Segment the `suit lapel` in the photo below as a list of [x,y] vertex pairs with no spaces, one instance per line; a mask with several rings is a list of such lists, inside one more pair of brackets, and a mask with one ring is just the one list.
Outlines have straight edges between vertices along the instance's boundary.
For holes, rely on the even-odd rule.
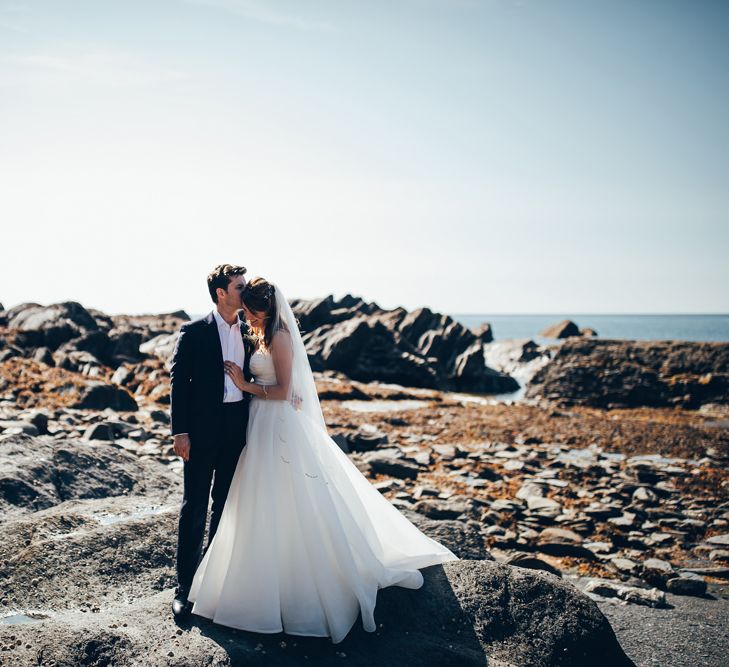
[[205,319],[207,325],[207,334],[210,342],[211,350],[215,350],[215,356],[219,360],[221,367],[223,364],[223,354],[216,320],[215,319],[212,310]]
[[208,345],[215,364],[215,373],[218,379],[220,400],[223,400],[225,392],[225,378],[222,349],[216,321],[212,310],[205,319],[206,323],[206,335],[208,339]]
[[250,371],[250,359],[253,352],[253,346],[249,337],[250,335],[249,328],[247,322],[241,321],[240,330],[245,354],[244,359],[243,373],[246,380],[250,380],[251,376]]

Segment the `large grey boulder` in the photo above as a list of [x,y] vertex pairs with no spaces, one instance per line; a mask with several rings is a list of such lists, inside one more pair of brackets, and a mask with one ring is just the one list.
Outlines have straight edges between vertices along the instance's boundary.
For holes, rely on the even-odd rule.
[[536,373],[531,380],[527,395],[543,397],[564,404],[580,404],[598,407],[676,406],[695,408],[707,403],[729,403],[729,343],[657,341],[602,340],[589,338],[570,338],[560,346],[553,360]]
[[74,403],[72,407],[81,409],[102,410],[110,408],[116,411],[138,411],[138,406],[135,399],[126,389],[112,384],[108,384],[101,382],[95,382],[88,385],[83,391],[79,399]]
[[113,496],[143,494],[156,490],[161,492],[175,487],[177,482],[165,467],[153,466],[131,454],[109,446],[76,440],[56,441],[49,437],[30,437],[26,435],[0,436],[0,515],[4,518],[24,514],[51,507],[72,499],[103,498]]
[[45,306],[34,304],[22,304],[7,312],[8,328],[17,332],[16,343],[21,346],[34,348],[44,346],[54,350],[64,343],[99,328],[95,318],[78,302],[64,302]]

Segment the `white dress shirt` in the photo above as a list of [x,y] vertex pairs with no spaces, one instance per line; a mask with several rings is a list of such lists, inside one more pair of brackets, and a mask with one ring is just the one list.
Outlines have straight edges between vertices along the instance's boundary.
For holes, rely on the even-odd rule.
[[[231,361],[242,368],[244,364],[245,354],[240,328],[240,320],[236,319],[236,322],[232,325],[228,325],[216,309],[213,314],[217,324],[223,358],[224,361]],[[232,379],[225,373],[224,394],[224,403],[228,403],[237,402],[243,400],[243,392],[236,387]]]

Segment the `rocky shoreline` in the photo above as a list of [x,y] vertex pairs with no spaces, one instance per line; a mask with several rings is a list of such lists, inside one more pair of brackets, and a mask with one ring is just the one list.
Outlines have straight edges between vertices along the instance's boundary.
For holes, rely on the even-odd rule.
[[[434,655],[443,664],[529,664],[629,664],[600,610],[623,608],[669,615],[686,596],[727,611],[726,583],[729,579],[729,449],[728,344],[606,341],[583,335],[545,346],[528,341],[492,341],[489,327],[474,332],[428,309],[386,311],[353,297],[292,303],[304,330],[324,412],[333,437],[377,488],[425,532],[447,545],[464,560],[429,572],[423,598],[385,589],[377,606],[386,623],[379,643],[356,631],[347,647],[222,631],[207,623],[176,629],[168,617],[181,463],[171,451],[167,362],[185,314],[110,317],[73,303],[0,309],[0,485],[1,533],[0,664],[233,664],[241,660],[266,663],[266,655],[294,665],[307,654],[327,664],[344,658],[364,663],[409,650],[415,665]],[[729,647],[727,635],[719,633],[706,648],[709,663]],[[441,605],[458,620],[437,630]],[[539,627],[538,614],[553,618],[548,631]],[[510,400],[488,398],[509,392]]]

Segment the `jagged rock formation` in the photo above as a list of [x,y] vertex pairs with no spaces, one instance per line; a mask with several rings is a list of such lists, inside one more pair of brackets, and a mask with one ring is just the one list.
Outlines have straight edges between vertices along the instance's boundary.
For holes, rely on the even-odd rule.
[[490,329],[475,333],[449,317],[424,308],[409,312],[402,308],[387,310],[349,295],[337,301],[331,295],[321,299],[293,301],[291,305],[300,323],[313,369],[339,371],[356,380],[391,382],[411,386],[483,393],[506,393],[518,390],[519,384],[508,375],[488,368],[484,362],[483,345],[490,337]]

